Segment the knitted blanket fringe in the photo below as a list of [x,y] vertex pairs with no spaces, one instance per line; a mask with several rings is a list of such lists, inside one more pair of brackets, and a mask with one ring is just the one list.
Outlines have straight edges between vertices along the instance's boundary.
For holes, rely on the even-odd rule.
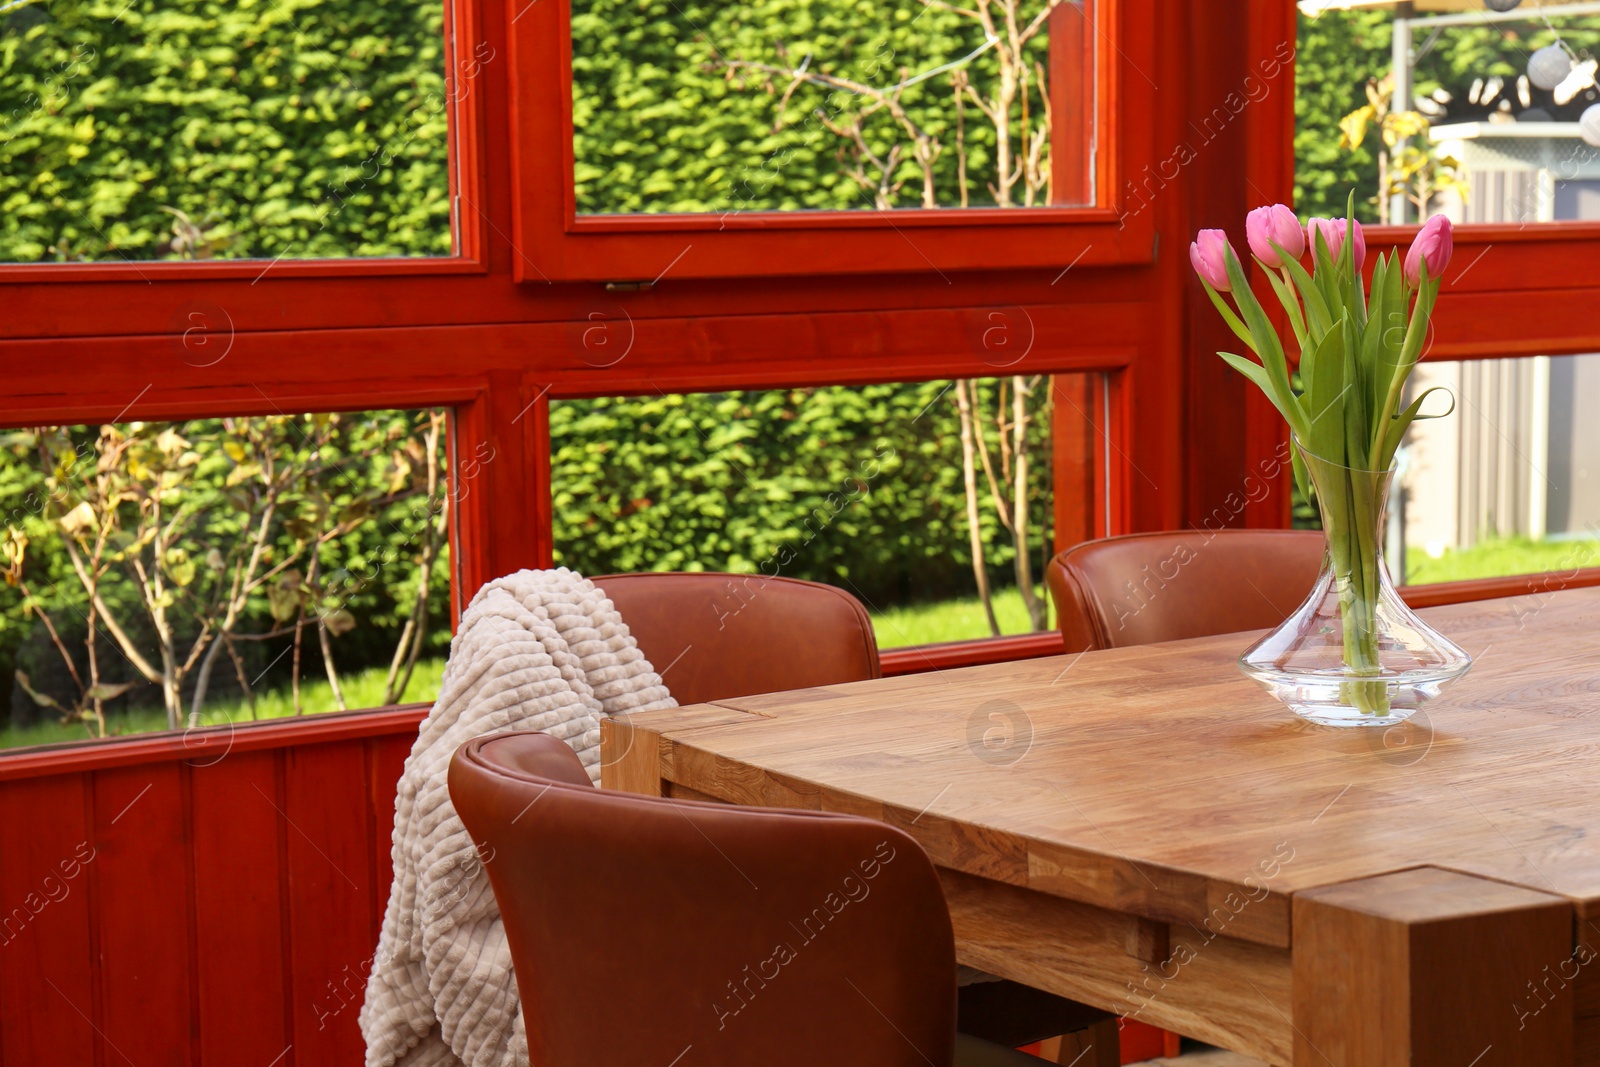
[[677,705],[637,646],[612,603],[586,578],[563,568],[551,571],[522,571],[485,584],[465,611],[452,644],[438,700],[422,724],[398,785],[392,847],[394,880],[359,1022],[367,1044],[366,1067],[527,1067],[527,1042],[506,938],[483,864],[449,800],[446,777],[449,760],[459,745],[485,733],[540,730],[567,741],[597,782],[600,770],[599,723],[603,716]]

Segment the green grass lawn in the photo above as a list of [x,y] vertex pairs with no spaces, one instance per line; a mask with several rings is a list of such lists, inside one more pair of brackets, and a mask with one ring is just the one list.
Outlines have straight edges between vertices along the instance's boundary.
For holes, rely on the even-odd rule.
[[1473,579],[1548,572],[1569,573],[1576,568],[1600,566],[1600,541],[1581,539],[1561,541],[1536,541],[1523,537],[1485,542],[1463,550],[1447,549],[1439,559],[1432,559],[1419,547],[1409,547],[1406,554],[1407,584],[1430,584]]
[[[91,736],[84,725],[43,722],[32,726],[0,729],[0,749],[83,740]],[[340,678],[341,686],[349,709],[369,708],[381,705],[388,668],[374,668]],[[419,661],[404,697],[406,703],[431,702],[436,698],[444,668],[444,658]],[[118,736],[166,730],[166,717],[160,708],[141,708],[128,715],[108,716],[108,733]],[[290,688],[258,693],[253,717],[261,720],[288,717],[294,714]],[[242,700],[212,703],[201,715],[206,725],[252,722],[252,711]],[[302,701],[307,714],[336,710],[329,685],[324,677],[302,683]]]
[[[880,648],[892,648],[953,641],[991,636],[981,599],[975,597],[908,605],[870,613]],[[1015,587],[995,592],[993,599],[995,613],[1003,634],[1009,635],[1025,633],[1031,629],[1020,592]],[[1048,598],[1042,588],[1039,596]]]

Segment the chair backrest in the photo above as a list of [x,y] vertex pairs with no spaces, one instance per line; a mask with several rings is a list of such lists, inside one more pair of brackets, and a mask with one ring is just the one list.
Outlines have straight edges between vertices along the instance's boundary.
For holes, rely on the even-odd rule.
[[641,573],[604,576],[592,579],[614,603],[639,646],[680,705],[874,678],[881,676],[876,642],[868,615],[858,600],[842,590],[815,582],[723,573]]
[[1063,551],[1047,567],[1047,580],[1068,652],[1128,646],[1271,627],[1283,622],[1310,594],[1324,557],[1324,538],[1318,531],[1225,530],[1135,534],[1086,542]]
[[[532,1064],[541,1067],[694,1064],[698,1067],[855,1067],[950,1067],[955,1031],[955,963],[951,923],[934,868],[915,840],[891,826],[855,816],[690,802],[593,789],[564,742],[533,732],[475,738],[458,749],[449,768],[450,798],[481,853],[500,907],[522,1002]],[[566,763],[565,773],[541,776],[525,769]]]

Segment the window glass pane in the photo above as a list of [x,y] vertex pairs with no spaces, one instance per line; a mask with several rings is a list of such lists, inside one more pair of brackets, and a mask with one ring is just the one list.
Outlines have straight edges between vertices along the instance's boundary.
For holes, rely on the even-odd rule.
[[0,261],[35,262],[445,255],[451,252],[442,0],[404,0],[383,4],[330,0],[236,3],[215,0],[21,0],[0,7]]
[[578,210],[586,213],[695,212],[1090,204],[1092,166],[1093,0],[1015,0],[864,3],[859,0],[775,0],[735,4],[658,0],[573,0],[572,19],[575,184]]
[[1400,486],[1391,505],[1390,553],[1404,545],[1404,563],[1391,561],[1391,571],[1416,584],[1543,572],[1569,573],[1583,567],[1600,566],[1600,423],[1583,415],[1587,399],[1600,393],[1600,354],[1455,362],[1424,362],[1413,373],[1412,395],[1434,386],[1446,387],[1458,398],[1455,412],[1446,418],[1415,422],[1399,454]]
[[[1564,13],[1562,0],[1529,1],[1504,14],[1490,11],[1480,0],[1425,0],[1415,4],[1413,18],[1396,19],[1409,5],[1351,0],[1301,0],[1297,82],[1297,209],[1305,216],[1341,215],[1353,187],[1362,220],[1402,223],[1442,213],[1459,222],[1535,223],[1600,217],[1593,196],[1600,174],[1600,152],[1583,138],[1581,119],[1600,99],[1595,80],[1600,39],[1600,15]],[[1410,58],[1396,93],[1396,42]],[[1600,111],[1590,114],[1591,134],[1600,142]]]
[[[881,647],[896,647],[1047,628],[1043,570],[1053,541],[1051,423],[1053,418],[1089,419],[1074,406],[1053,403],[1050,377],[1030,376],[980,380],[556,401],[551,405],[556,561],[591,576],[615,572],[701,570],[779,575],[834,584],[860,598],[871,613]],[[991,627],[974,568],[969,514],[977,512],[981,569],[997,624]],[[972,492],[967,490],[963,421],[970,425]],[[1017,427],[1018,386],[1025,425]],[[1016,497],[1019,455],[1024,493]]]
[[0,656],[8,714],[0,746],[11,747],[434,699],[450,639],[445,411],[382,411],[24,429],[0,432],[0,511],[5,521],[0,556]]

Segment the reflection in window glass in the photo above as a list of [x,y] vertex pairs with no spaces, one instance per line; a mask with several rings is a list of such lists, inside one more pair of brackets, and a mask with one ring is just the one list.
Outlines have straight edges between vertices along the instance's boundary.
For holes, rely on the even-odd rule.
[[7,701],[0,748],[434,699],[449,641],[449,573],[445,411],[382,411],[356,414],[279,415],[157,423],[35,428],[0,432],[0,608],[0,658]]
[[[1526,3],[1502,16],[1479,4],[1419,5],[1411,18],[1396,18],[1408,5],[1376,5],[1345,0],[1301,0],[1296,104],[1297,208],[1304,217],[1342,215],[1349,190],[1355,189],[1359,216],[1369,222],[1404,223],[1443,213],[1458,222],[1534,223],[1600,217],[1591,199],[1600,175],[1600,154],[1582,139],[1578,119],[1600,99],[1595,83],[1595,55],[1600,52],[1600,16],[1562,13],[1563,2]],[[1396,44],[1411,60],[1396,71]],[[1443,14],[1428,7],[1458,7]]]
[[215,0],[20,0],[0,9],[0,261],[35,262],[445,255],[451,252],[442,0],[403,0],[380,4],[335,0],[232,3]]
[[[1054,403],[1050,377],[1024,376],[979,380],[560,401],[551,404],[556,561],[587,574],[642,571],[703,570],[780,575],[835,584],[862,599],[872,616],[880,644],[888,648],[1048,628],[1043,576],[1051,542],[1051,418],[1088,419],[1075,406]],[[976,516],[978,568],[974,568],[971,516]]]
[[1600,354],[1455,362],[1423,362],[1413,374],[1412,391],[1445,386],[1457,397],[1456,411],[1447,418],[1415,422],[1401,450],[1399,487],[1391,504],[1390,552],[1403,547],[1403,563],[1390,562],[1393,570],[1415,584],[1544,572],[1569,573],[1581,567],[1600,566],[1600,422],[1582,417],[1586,399],[1600,394]]
[[[851,0],[778,0],[733,4],[657,0],[573,0],[572,23],[575,184],[580,213],[696,212],[1038,205],[1071,201],[1056,187],[1054,168],[1070,166],[1087,175],[1091,144],[1052,145],[1050,27],[1066,17],[1082,27],[1090,0],[1004,0],[867,4]],[[1055,68],[1078,72],[1064,106],[1080,108],[1087,47]]]

